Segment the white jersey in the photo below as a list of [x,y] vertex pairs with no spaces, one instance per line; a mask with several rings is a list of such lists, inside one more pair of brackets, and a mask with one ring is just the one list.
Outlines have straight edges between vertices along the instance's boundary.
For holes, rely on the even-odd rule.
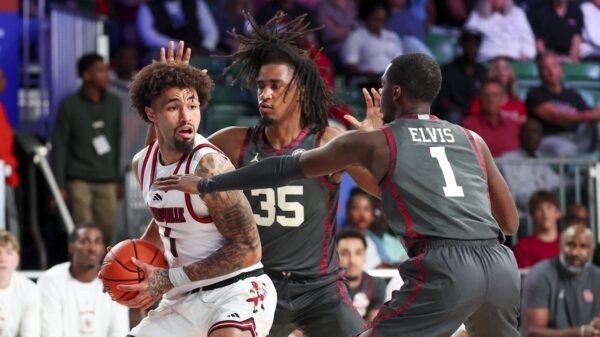
[[0,289],[0,337],[40,337],[40,301],[38,288],[35,283],[17,272],[13,272],[10,284],[7,289]]
[[41,296],[42,337],[118,337],[125,336],[129,330],[129,321],[128,308],[112,301],[110,297],[102,292],[102,283],[97,277],[94,281],[87,283],[81,282],[72,277],[69,271],[70,261],[55,266],[44,272],[38,280],[38,285]]
[[[192,195],[178,191],[161,191],[156,189],[154,183],[157,178],[177,175],[194,174],[195,169],[203,156],[213,153],[224,155],[204,137],[197,134],[194,141],[194,148],[191,153],[185,155],[177,162],[165,166],[160,163],[159,144],[155,141],[139,153],[138,172],[143,197],[159,228],[159,232],[165,249],[165,256],[171,268],[177,267],[205,259],[224,245],[226,241],[219,232],[210,216],[206,203],[197,195]],[[246,268],[218,277],[194,282],[172,289],[166,295],[167,299],[199,287],[215,283],[235,276],[243,272],[252,270],[262,267],[260,263],[253,266]]]

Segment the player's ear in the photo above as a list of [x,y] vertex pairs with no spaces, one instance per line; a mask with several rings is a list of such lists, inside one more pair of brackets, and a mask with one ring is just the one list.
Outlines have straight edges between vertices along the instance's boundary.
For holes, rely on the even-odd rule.
[[144,111],[147,117],[150,122],[155,123],[156,119],[156,114],[152,108],[148,106],[144,108]]
[[400,101],[400,97],[402,92],[402,90],[399,85],[394,85],[393,90],[392,97],[393,95],[393,100],[394,102],[398,102]]

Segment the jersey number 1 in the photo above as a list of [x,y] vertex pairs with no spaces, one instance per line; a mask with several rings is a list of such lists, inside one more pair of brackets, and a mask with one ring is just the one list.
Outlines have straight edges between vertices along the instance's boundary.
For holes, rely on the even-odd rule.
[[439,146],[435,147],[430,147],[430,153],[432,157],[436,159],[442,171],[443,176],[446,186],[443,187],[444,195],[447,197],[464,197],[464,194],[462,186],[457,185],[456,179],[454,173],[450,164],[447,157],[444,146]]

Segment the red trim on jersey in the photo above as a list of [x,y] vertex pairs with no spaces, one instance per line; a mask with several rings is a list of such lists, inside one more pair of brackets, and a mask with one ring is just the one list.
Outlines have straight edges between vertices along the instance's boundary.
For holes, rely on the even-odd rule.
[[464,132],[465,132],[472,147],[475,153],[486,179],[488,178],[488,174],[486,165],[480,152],[477,146],[474,138],[471,132],[471,131],[468,130],[464,128],[462,128]]
[[151,142],[151,143],[148,147],[143,163],[140,180],[141,184],[140,185],[143,192],[144,184],[144,179],[146,166],[151,153],[153,148],[156,141],[156,139]]
[[397,154],[398,152],[396,142],[392,132],[388,125],[382,129],[386,137],[387,142],[390,155],[390,161],[386,175],[382,179],[379,183],[380,187],[385,184],[386,181],[391,180],[395,170],[397,158]]
[[[327,175],[329,176],[320,176],[315,179],[317,179],[327,188],[331,189],[335,189],[339,187],[339,183],[332,182],[331,175]],[[316,148],[320,147],[321,139],[326,130],[326,127],[324,127],[320,130],[319,130],[315,138],[315,141],[312,148]]]
[[[405,114],[407,115],[403,115],[399,116],[399,118],[412,119],[418,119],[419,114]],[[436,121],[440,120],[437,116],[430,114],[428,114],[428,119],[432,121]]]
[[264,133],[265,129],[262,126],[258,131],[258,143],[261,148],[266,152],[271,155],[280,155],[288,151],[292,148],[296,146],[306,137],[310,130],[309,126],[307,124],[302,130],[294,140],[289,144],[285,146],[280,149],[274,149],[271,145],[266,144],[265,139]]
[[344,303],[354,312],[361,321],[363,326],[363,329],[367,327],[368,325],[364,320],[353,304],[344,288],[344,285],[343,285],[341,280],[337,280],[336,283],[339,293],[342,298]]
[[373,284],[373,280],[368,274],[364,273],[363,277],[367,276],[367,296],[370,302],[373,298],[373,291],[374,293]]
[[331,220],[332,216],[335,216],[335,208],[333,207],[334,193],[333,191],[330,191],[327,202],[327,206],[329,211],[325,220],[323,243],[322,244],[322,254],[320,266],[322,276],[327,275],[328,260],[329,248],[329,240],[332,234],[333,228]]
[[407,233],[411,239],[418,239],[421,235],[415,231],[413,221],[408,209],[403,199],[397,186],[393,182],[392,180],[388,179],[385,185],[389,190],[396,203],[404,221],[406,225]]
[[250,331],[253,337],[257,336],[256,332],[256,328],[253,317],[243,321],[235,321],[231,320],[223,321],[218,322],[212,325],[208,331],[207,336],[211,336],[209,335],[216,330],[223,328],[237,328],[243,331]]
[[[194,220],[203,223],[210,223],[214,221],[211,216],[205,217],[200,217],[194,212],[193,207],[191,201],[191,196],[186,192],[184,197],[186,205],[188,212]],[[222,151],[213,145],[211,144],[204,143],[196,146],[190,153],[187,160],[185,172],[186,175],[190,173],[191,162],[195,152],[203,148],[209,147],[221,154],[224,155]]]
[[149,189],[150,190],[152,185],[154,181],[155,175],[155,170],[158,157],[159,149],[157,145],[154,154],[152,161],[152,164],[150,176]]
[[381,321],[389,319],[400,314],[408,309],[416,300],[420,289],[426,278],[425,271],[422,265],[422,261],[429,247],[429,243],[425,242],[423,247],[423,251],[415,257],[414,263],[416,268],[419,275],[419,279],[415,283],[406,302],[399,307],[385,314],[383,314],[384,311],[389,305],[392,301],[388,302],[381,307],[378,314],[374,320],[372,327],[372,337],[376,337],[377,336],[376,332],[377,324]]
[[469,129],[462,128],[464,132],[465,132],[470,143],[474,151],[479,162],[481,168],[485,176],[487,182],[486,187],[488,200],[491,208],[491,200],[489,190],[489,185],[487,167],[483,158],[478,148],[472,133]]
[[248,148],[252,133],[253,128],[249,128],[248,127],[247,132],[239,152],[237,167],[238,169],[242,167],[243,161],[244,156],[247,149]]

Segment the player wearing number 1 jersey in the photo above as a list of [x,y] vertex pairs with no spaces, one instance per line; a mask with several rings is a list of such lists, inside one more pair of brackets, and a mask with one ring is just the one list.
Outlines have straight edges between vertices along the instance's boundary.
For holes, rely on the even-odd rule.
[[323,175],[354,164],[364,165],[380,182],[384,211],[394,231],[402,236],[410,258],[399,267],[404,284],[380,310],[370,329],[364,332],[364,336],[440,337],[449,336],[464,322],[471,337],[487,336],[518,337],[517,320],[519,313],[519,273],[512,252],[500,242],[505,234],[514,234],[518,226],[518,213],[507,186],[499,172],[484,141],[475,133],[430,115],[430,107],[441,86],[441,72],[437,63],[425,54],[406,54],[393,60],[383,75],[381,97],[376,94],[368,109],[367,115],[378,114],[380,105],[387,125],[368,131],[349,132],[338,137],[323,147],[297,155],[271,158],[227,174],[205,179],[196,177],[166,178],[158,182],[159,189],[176,189],[195,193],[224,190],[281,186],[298,179]]

